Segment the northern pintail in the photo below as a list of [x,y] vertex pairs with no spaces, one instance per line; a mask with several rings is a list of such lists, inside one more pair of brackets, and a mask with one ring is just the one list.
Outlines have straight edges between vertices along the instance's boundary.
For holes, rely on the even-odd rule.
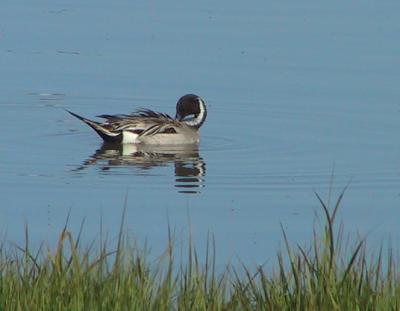
[[176,116],[173,118],[167,114],[158,112],[148,109],[141,109],[131,114],[107,115],[107,114],[97,116],[106,120],[102,123],[87,119],[67,110],[70,114],[84,122],[96,131],[99,136],[106,142],[113,143],[123,143],[164,145],[194,144],[199,142],[199,129],[205,121],[207,115],[207,111],[205,103],[199,96],[192,94],[188,94],[181,97],[176,104]]

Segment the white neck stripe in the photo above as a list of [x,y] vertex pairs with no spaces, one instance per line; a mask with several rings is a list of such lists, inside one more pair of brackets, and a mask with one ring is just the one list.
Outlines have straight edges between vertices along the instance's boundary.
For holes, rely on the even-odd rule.
[[192,120],[187,121],[183,121],[189,126],[196,127],[200,127],[205,120],[207,113],[205,106],[202,100],[200,98],[200,112],[197,117]]

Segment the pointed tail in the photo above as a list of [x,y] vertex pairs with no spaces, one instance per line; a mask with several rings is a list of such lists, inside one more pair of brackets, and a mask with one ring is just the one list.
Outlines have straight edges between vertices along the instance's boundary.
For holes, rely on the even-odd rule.
[[93,121],[85,118],[74,113],[66,109],[65,109],[68,113],[87,124],[88,125],[93,129],[94,129],[99,136],[106,142],[113,143],[120,143],[122,140],[122,133],[118,132],[113,132],[104,127],[103,125],[98,122]]

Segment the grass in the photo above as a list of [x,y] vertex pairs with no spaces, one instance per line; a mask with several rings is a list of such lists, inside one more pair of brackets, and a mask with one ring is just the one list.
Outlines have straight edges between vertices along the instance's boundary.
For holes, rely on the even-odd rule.
[[156,262],[150,262],[146,257],[146,251],[131,244],[121,228],[116,249],[110,250],[106,242],[101,242],[97,251],[93,244],[83,248],[80,244],[80,233],[75,240],[66,227],[62,230],[56,249],[52,251],[43,247],[34,252],[29,248],[29,235],[26,229],[26,244],[22,247],[7,247],[3,244],[0,250],[0,310],[74,310],[256,310],[400,310],[400,279],[397,270],[398,262],[389,250],[385,255],[382,247],[374,258],[367,250],[365,241],[361,239],[350,245],[345,243],[343,227],[335,223],[336,215],[344,192],[338,198],[331,210],[317,194],[324,216],[323,230],[319,235],[315,231],[312,240],[307,247],[291,245],[283,229],[284,251],[278,252],[275,268],[253,267],[244,266],[237,268],[229,266],[222,272],[215,272],[215,244],[211,238],[204,259],[200,260],[193,245],[189,242],[186,264],[180,264],[176,260],[171,236],[165,252]]

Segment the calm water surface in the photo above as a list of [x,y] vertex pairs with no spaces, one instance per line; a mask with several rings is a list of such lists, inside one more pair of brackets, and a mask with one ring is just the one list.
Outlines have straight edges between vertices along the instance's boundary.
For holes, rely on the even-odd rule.
[[[273,256],[281,241],[280,223],[294,242],[306,241],[311,236],[314,213],[319,210],[314,191],[327,198],[333,170],[333,198],[350,182],[339,217],[352,232],[371,233],[376,240],[390,236],[395,242],[400,235],[398,221],[400,214],[400,91],[398,84],[400,74],[399,1],[338,3],[332,4],[309,1],[296,4],[262,1],[248,5],[227,1],[190,4],[176,2],[121,1],[117,4],[103,1],[20,2],[2,1],[0,13],[0,108],[2,117],[0,147],[0,229],[10,240],[23,243],[23,225],[28,222],[33,243],[45,240],[53,244],[69,213],[71,230],[77,230],[85,218],[85,237],[89,240],[98,238],[100,218],[111,237],[116,237],[125,200],[127,209],[126,228],[141,241],[146,239],[156,253],[165,247],[168,221],[178,236],[187,237],[189,227],[201,250],[208,232],[215,234],[219,261],[239,257],[248,262],[264,262]],[[128,113],[140,107],[146,107],[174,115],[175,103],[180,96],[191,92],[201,95],[208,104],[208,119],[201,130],[202,140],[199,146],[160,148],[104,145],[92,130],[65,112],[64,107],[89,118],[104,113]]]

